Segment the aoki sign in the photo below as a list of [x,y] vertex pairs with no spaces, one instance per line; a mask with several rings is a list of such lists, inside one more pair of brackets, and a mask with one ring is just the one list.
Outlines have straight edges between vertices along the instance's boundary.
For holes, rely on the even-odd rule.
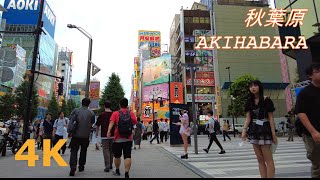
[[[195,102],[207,103],[211,103],[215,102],[215,95],[213,94],[195,94]],[[192,94],[187,94],[187,102],[192,102]]]

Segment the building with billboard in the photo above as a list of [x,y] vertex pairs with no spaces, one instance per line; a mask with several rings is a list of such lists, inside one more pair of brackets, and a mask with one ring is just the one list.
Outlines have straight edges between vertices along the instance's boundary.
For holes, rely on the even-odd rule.
[[[13,32],[22,32],[20,33],[6,33],[3,37],[3,45],[12,44],[17,44],[26,50],[27,66],[27,70],[31,69],[34,45],[35,45],[35,36],[27,32],[33,32],[36,28],[40,10],[40,2],[44,2],[43,23],[44,34],[43,32],[40,38],[39,54],[37,62],[36,70],[46,74],[55,75],[55,64],[58,57],[58,45],[54,42],[54,37],[56,22],[56,18],[47,1],[36,0],[32,1],[26,0],[5,0],[4,7],[8,11],[3,13],[3,19],[6,26],[6,31]],[[35,75],[35,81],[38,91],[40,103],[38,111],[39,115],[44,115],[47,109],[49,101],[53,92],[54,78],[42,75]]]

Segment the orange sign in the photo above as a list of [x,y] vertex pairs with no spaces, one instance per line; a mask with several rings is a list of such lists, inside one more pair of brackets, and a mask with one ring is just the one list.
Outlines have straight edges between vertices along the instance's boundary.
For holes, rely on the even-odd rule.
[[170,97],[171,103],[178,104],[182,104],[184,103],[183,90],[183,83],[181,82],[171,82],[170,85]]

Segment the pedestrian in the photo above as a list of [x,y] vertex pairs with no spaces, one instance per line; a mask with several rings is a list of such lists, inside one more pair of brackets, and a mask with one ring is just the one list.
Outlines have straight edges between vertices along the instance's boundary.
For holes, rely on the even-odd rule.
[[44,119],[41,119],[39,126],[39,136],[38,138],[39,150],[41,150],[39,149],[43,150],[43,141],[44,129],[43,125],[44,121]]
[[95,143],[96,150],[100,150],[99,145],[100,147],[101,140],[101,136],[98,134],[100,133],[95,130],[97,129],[96,122],[96,117],[95,119],[92,126],[91,131],[91,141],[94,145]]
[[53,128],[54,120],[52,120],[52,115],[51,113],[47,113],[45,120],[44,120],[42,128],[43,132],[43,137],[44,141],[46,139],[50,140],[50,141],[51,146],[50,144],[51,148],[53,144],[52,140],[53,142]]
[[160,144],[159,137],[159,130],[160,132],[159,126],[157,122],[157,121],[156,119],[153,123],[153,131],[154,137],[151,139],[150,144],[152,144],[153,140],[157,139],[157,144]]
[[263,87],[261,81],[255,80],[249,83],[249,91],[250,95],[245,105],[246,119],[242,133],[242,140],[245,141],[248,133],[249,138],[252,145],[258,161],[260,174],[262,178],[273,178],[275,174],[275,167],[272,152],[271,146],[273,143],[277,145],[278,141],[275,132],[275,126],[273,113],[275,110],[272,100],[268,97],[264,97],[264,92]]
[[160,121],[158,125],[159,125],[160,137],[160,142],[163,143],[164,135],[165,137],[164,127],[165,123],[163,118],[160,118]]
[[84,171],[86,162],[87,153],[87,149],[89,145],[89,138],[93,120],[95,119],[93,111],[89,110],[90,100],[89,98],[84,98],[82,101],[82,107],[78,109],[75,109],[72,111],[69,125],[75,122],[73,120],[72,116],[76,117],[77,124],[75,133],[72,134],[72,136],[70,144],[71,149],[70,162],[70,176],[74,176],[77,168],[78,161],[77,156],[78,158],[78,152],[81,146],[78,170],[80,172]]
[[165,119],[164,124],[163,130],[164,132],[165,142],[167,142],[168,138],[169,130],[170,128],[168,123],[168,119]]
[[34,138],[36,141],[37,145],[37,149],[40,150],[40,140],[39,142],[40,136],[39,138],[40,127],[41,119],[38,119],[38,118],[34,121],[33,126],[34,134]]
[[110,123],[110,119],[113,113],[110,108],[111,108],[111,102],[108,100],[106,100],[104,104],[105,111],[100,114],[97,120],[96,125],[96,136],[98,136],[100,128],[101,126],[101,139],[103,150],[104,161],[105,167],[104,171],[107,172],[108,172],[114,168],[112,166],[113,162],[113,158],[112,147],[114,136],[114,127],[110,132],[111,134],[109,138],[107,136],[108,128]]
[[128,101],[126,98],[122,98],[124,99],[120,100],[120,105],[121,109],[119,111],[115,111],[112,115],[110,121],[111,119],[108,129],[107,137],[110,138],[111,136],[111,131],[114,126],[115,126],[114,137],[114,142],[112,146],[112,150],[114,155],[114,163],[116,167],[116,169],[113,173],[117,176],[121,175],[119,168],[120,168],[122,152],[123,154],[124,161],[125,167],[125,178],[129,178],[129,173],[131,166],[131,154],[133,137],[132,132],[132,127],[137,124],[137,119],[133,112],[129,111],[128,108]]
[[210,138],[209,125],[209,120],[205,125],[205,131],[207,134],[209,140]]
[[286,125],[287,123],[288,135],[288,140],[286,141],[293,141],[293,127],[294,129],[293,118],[294,118],[289,111],[288,115],[284,116],[287,118],[287,122]]
[[141,148],[141,142],[142,136],[144,132],[143,125],[141,122],[139,117],[138,116],[137,121],[138,122],[134,127],[134,137],[133,135],[134,143],[134,148],[135,150],[137,145],[138,145],[140,150]]
[[180,114],[181,114],[179,120],[180,118],[180,123],[173,123],[180,126],[180,128],[179,132],[182,138],[184,147],[184,155],[181,156],[181,159],[188,159],[188,139],[191,133],[190,125],[189,122],[189,118],[187,110],[181,109]]
[[[215,127],[217,124],[215,123],[219,123],[213,118],[213,110],[212,112],[211,110],[207,112],[207,115],[209,119],[209,123],[208,121],[209,127],[210,139],[208,147],[206,149],[202,149],[207,153],[208,153],[213,142],[214,141],[220,149],[221,151],[220,150],[219,154],[224,154],[226,153],[221,144],[217,138],[217,133]],[[220,125],[219,126],[220,128]]]
[[147,126],[147,135],[149,142],[152,138],[153,127],[151,122],[152,121],[150,121]]
[[[55,120],[53,127],[53,145],[57,144],[59,140],[64,139],[65,137],[66,129],[69,123],[69,119],[65,117],[64,118],[64,114],[61,110],[61,112],[59,112],[59,116],[57,120]],[[65,154],[66,147],[66,143],[61,147],[61,151],[59,149],[58,154],[59,152],[59,155],[62,150],[62,154]]]
[[226,120],[224,120],[224,123],[222,128],[223,132],[223,137],[225,142],[226,140],[226,136],[231,142],[231,139],[229,135],[228,134],[229,128],[230,130],[230,125],[228,124]]
[[306,69],[306,73],[311,81],[311,83],[300,92],[297,98],[296,106],[295,110],[297,115],[304,127],[304,131],[302,134],[303,139],[307,153],[307,158],[311,161],[312,165],[311,170],[311,178],[320,178],[320,112],[320,63],[315,63]]

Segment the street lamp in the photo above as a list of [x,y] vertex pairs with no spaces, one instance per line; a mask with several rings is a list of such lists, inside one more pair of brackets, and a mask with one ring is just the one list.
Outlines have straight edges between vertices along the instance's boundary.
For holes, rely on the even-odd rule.
[[89,45],[88,60],[87,71],[86,86],[86,90],[85,97],[88,98],[89,98],[89,94],[90,78],[91,70],[92,50],[92,42],[93,44],[92,36],[86,31],[82,28],[72,24],[68,24],[67,27],[72,29],[73,28],[77,29],[88,38],[89,38]]
[[[233,127],[234,139],[236,137],[234,118],[233,105],[233,101],[235,98],[234,99],[233,95],[230,96],[231,101],[231,105],[232,109],[231,111],[232,113],[232,117]],[[232,85],[231,80],[230,67],[225,68],[228,70],[229,78],[229,82],[230,84],[229,89],[231,93],[231,83]]]

